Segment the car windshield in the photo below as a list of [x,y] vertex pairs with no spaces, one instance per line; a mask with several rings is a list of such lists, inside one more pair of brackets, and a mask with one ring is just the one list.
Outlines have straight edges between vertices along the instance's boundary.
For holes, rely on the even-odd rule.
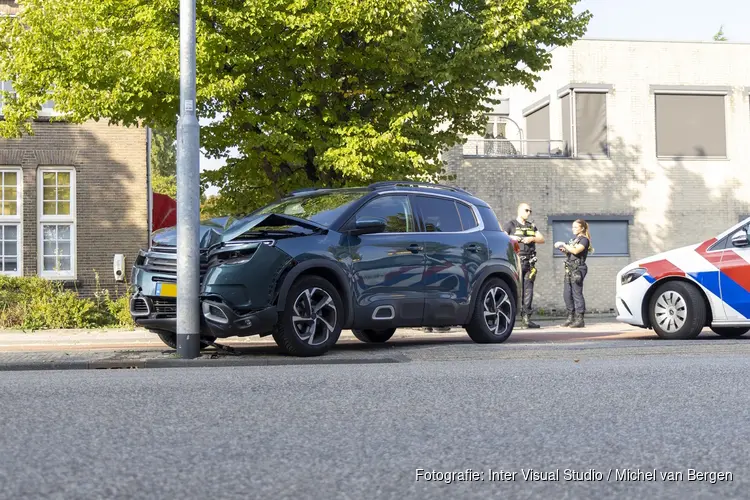
[[254,215],[274,213],[288,215],[312,221],[326,227],[333,223],[351,204],[363,196],[364,191],[340,191],[321,194],[315,194],[293,197],[267,206],[258,211]]

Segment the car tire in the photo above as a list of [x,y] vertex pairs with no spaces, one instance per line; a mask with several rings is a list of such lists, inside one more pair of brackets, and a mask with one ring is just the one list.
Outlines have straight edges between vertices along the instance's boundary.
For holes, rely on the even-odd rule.
[[655,292],[651,299],[649,306],[649,316],[651,325],[658,336],[663,339],[678,340],[694,339],[699,335],[706,324],[706,306],[702,296],[699,291],[694,285],[677,281],[673,281],[661,285]]
[[711,330],[718,335],[725,338],[738,338],[750,331],[750,327],[717,327],[711,326]]
[[477,343],[501,343],[508,339],[512,332],[516,317],[516,302],[515,298],[506,282],[498,278],[489,278],[482,287],[475,302],[470,322],[465,327],[470,338]]
[[[177,343],[176,334],[171,332],[161,331],[152,331],[157,334],[164,344],[173,349],[177,350]],[[201,336],[201,340],[207,340],[211,342],[215,342],[216,338],[211,336]],[[200,347],[201,350],[205,349],[210,346],[202,341]]]
[[303,357],[318,356],[327,352],[339,339],[345,317],[345,312],[341,298],[336,288],[326,279],[316,276],[304,276],[294,283],[289,291],[285,309],[279,315],[279,319],[271,334],[279,347],[288,354]]
[[391,339],[397,329],[391,328],[389,329],[377,330],[371,329],[359,330],[353,329],[352,332],[357,339],[366,343],[384,343]]

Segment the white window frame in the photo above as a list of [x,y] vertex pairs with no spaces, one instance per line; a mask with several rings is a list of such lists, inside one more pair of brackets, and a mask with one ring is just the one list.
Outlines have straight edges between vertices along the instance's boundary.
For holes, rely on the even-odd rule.
[[[493,126],[493,137],[489,139],[503,139],[507,140],[507,136],[506,132],[507,128],[507,119],[505,116],[498,114],[487,114],[487,121],[485,127],[485,136],[486,132],[487,125],[492,124]],[[499,134],[502,130],[502,137],[498,137]]]
[[[57,166],[39,167],[37,174],[37,197],[38,229],[37,247],[38,263],[38,274],[43,278],[55,280],[75,280],[77,275],[77,214],[76,171],[74,167]],[[44,236],[43,227],[47,224],[70,224],[71,228],[70,237],[71,271],[45,271],[43,258],[44,252]],[[43,189],[43,173],[64,172],[70,173],[70,215],[43,215],[44,194]]]
[[[8,216],[2,215],[2,209],[0,206],[0,225],[17,225],[17,272],[6,272],[0,270],[0,274],[7,276],[23,276],[23,207],[22,203],[23,199],[22,191],[23,187],[23,172],[20,167],[0,166],[0,172],[17,173],[17,183],[16,187],[17,195],[17,216]],[[0,189],[3,187],[0,184]]]

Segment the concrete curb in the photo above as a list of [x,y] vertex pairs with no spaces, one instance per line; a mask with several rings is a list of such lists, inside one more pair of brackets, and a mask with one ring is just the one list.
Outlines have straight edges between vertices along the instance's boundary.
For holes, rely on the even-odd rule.
[[403,363],[411,360],[404,355],[397,354],[386,357],[378,357],[328,358],[324,356],[311,358],[293,357],[269,358],[262,359],[242,357],[229,357],[213,358],[206,356],[190,360],[176,358],[172,359],[142,359],[122,360],[100,359],[84,361],[80,360],[27,362],[29,361],[0,363],[0,371],[39,371],[62,370],[99,370],[122,369],[177,368],[210,367],[282,366],[301,365],[330,365],[353,364],[386,364]]

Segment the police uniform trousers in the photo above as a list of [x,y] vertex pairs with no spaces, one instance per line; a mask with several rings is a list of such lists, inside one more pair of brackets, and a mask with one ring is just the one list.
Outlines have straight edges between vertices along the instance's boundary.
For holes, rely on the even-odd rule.
[[578,268],[578,273],[580,273],[580,280],[571,273],[566,273],[564,280],[564,298],[567,311],[570,313],[584,314],[586,312],[585,307],[585,300],[583,294],[583,285],[585,277],[587,273],[587,268],[586,264],[580,264]]
[[522,299],[523,301],[522,314],[527,315],[532,315],[532,310],[533,293],[534,283],[533,278],[530,278],[530,274],[533,267],[530,263],[528,258],[521,258],[521,273],[523,294]]

